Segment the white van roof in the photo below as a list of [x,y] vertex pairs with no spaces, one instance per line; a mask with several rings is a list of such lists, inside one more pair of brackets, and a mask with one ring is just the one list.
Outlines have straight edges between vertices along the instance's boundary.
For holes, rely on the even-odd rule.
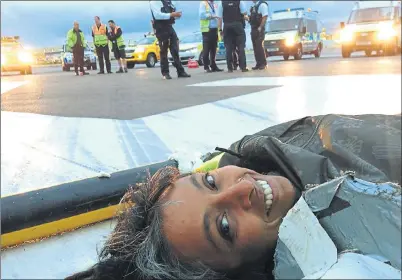
[[291,19],[289,18],[305,18],[314,20],[318,20],[318,12],[316,11],[311,11],[310,9],[306,11],[304,8],[295,8],[291,9],[287,9],[274,11],[270,17],[270,20]]
[[364,9],[369,8],[392,7],[396,7],[401,6],[401,1],[356,1],[353,10]]

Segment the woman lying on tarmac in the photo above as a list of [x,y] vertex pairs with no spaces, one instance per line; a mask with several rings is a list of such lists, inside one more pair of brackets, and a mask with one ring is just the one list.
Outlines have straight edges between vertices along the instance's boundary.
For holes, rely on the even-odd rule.
[[[343,277],[352,277],[358,268],[365,265],[366,274],[358,274],[357,278],[376,277],[388,278],[400,274],[401,264],[401,212],[401,115],[363,115],[355,116],[328,115],[304,118],[274,126],[232,144],[229,150],[220,149],[220,153],[212,154],[197,171],[191,174],[180,174],[178,169],[168,167],[158,171],[145,186],[129,191],[123,201],[136,203],[119,217],[115,228],[101,253],[99,263],[88,270],[71,276],[66,279],[299,279],[303,278],[326,279]],[[316,235],[323,228],[330,238],[329,244],[324,237]],[[310,215],[320,222],[310,224]],[[329,255],[332,247],[336,256]],[[320,242],[310,248],[309,243]],[[307,213],[302,206],[308,204]]]

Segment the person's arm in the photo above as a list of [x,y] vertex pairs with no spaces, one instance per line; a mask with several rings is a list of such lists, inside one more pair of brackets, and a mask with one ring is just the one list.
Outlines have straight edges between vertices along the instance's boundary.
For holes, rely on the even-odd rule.
[[122,35],[122,30],[123,29],[119,28],[118,27],[117,32],[115,35],[116,40],[118,38]]
[[223,9],[222,2],[219,2],[218,5],[217,13],[216,14],[218,18],[218,29],[222,34],[223,19],[222,21],[223,15]]
[[259,11],[258,11],[262,16],[262,20],[260,25],[258,29],[260,32],[265,27],[268,16],[268,4],[266,3],[262,3],[259,7]]
[[240,1],[240,6],[239,6],[241,14],[243,15],[243,19],[246,21],[249,21],[248,12],[247,7],[245,1]]
[[199,14],[200,19],[203,20],[211,19],[212,18],[212,14],[211,13],[207,13],[205,3],[204,1],[200,1]]
[[150,1],[150,5],[151,11],[155,20],[168,20],[172,17],[179,17],[181,13],[177,12],[169,13],[165,13],[161,11],[162,8],[161,1]]

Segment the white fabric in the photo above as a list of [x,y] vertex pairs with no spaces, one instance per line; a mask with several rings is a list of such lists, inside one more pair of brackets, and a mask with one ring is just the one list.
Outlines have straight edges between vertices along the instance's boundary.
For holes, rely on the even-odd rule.
[[401,279],[402,275],[401,271],[396,269],[389,265],[382,262],[371,257],[359,254],[353,253],[346,253],[340,255],[338,260],[336,264],[328,270],[325,274],[321,279]]

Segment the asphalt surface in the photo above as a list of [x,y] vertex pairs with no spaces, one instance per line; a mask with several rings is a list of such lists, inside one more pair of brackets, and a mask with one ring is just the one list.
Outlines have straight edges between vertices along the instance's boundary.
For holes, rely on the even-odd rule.
[[[270,88],[258,86],[221,88],[205,87],[186,87],[193,84],[242,77],[316,76],[374,74],[401,74],[401,56],[387,57],[368,57],[358,54],[348,59],[340,58],[339,53],[333,52],[328,55],[317,59],[311,56],[307,56],[302,60],[298,61],[292,60],[284,61],[279,58],[270,58],[268,69],[263,71],[252,71],[245,73],[238,71],[231,73],[224,72],[208,74],[204,73],[202,68],[187,70],[193,77],[186,79],[177,79],[174,68],[170,67],[173,80],[168,81],[161,79],[160,67],[148,68],[141,66],[137,67],[124,74],[96,75],[97,71],[89,71],[90,75],[82,77],[76,77],[73,72],[62,72],[59,66],[35,68],[33,76],[23,76],[11,74],[1,76],[2,87],[8,83],[27,82],[24,84],[1,94],[1,111],[24,112],[58,116],[107,118],[120,119],[132,119],[156,114],[173,110],[206,103],[255,92]],[[252,56],[248,55],[248,68],[254,65]],[[225,62],[219,62],[220,68],[226,68]],[[112,68],[117,69],[115,61]]]

